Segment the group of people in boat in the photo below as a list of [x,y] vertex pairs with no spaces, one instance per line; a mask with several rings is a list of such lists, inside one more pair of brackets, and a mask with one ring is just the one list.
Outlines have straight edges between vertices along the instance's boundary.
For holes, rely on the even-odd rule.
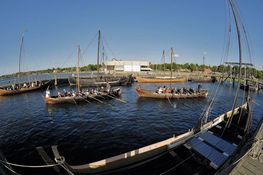
[[[94,94],[95,95],[100,95],[104,93],[108,93],[107,94],[111,92],[112,91],[111,87],[109,83],[108,84],[107,82],[106,87],[98,87],[94,88],[84,89],[78,92],[74,91],[75,90],[70,91],[66,91],[64,88],[63,92],[58,91],[57,93],[57,97],[77,97],[75,96],[83,97]],[[46,98],[50,98],[51,96],[50,90],[48,88],[46,91]]]
[[13,84],[10,86],[2,88],[2,89],[11,91],[12,90],[18,90],[22,88],[30,88],[39,87],[43,84],[42,83],[41,81],[34,81],[36,82],[31,82],[20,84]]
[[179,94],[190,94],[199,93],[201,89],[201,85],[199,83],[196,91],[194,88],[188,88],[182,87],[184,88],[178,88],[178,89],[175,87],[165,87],[167,86],[159,87],[157,88],[156,93],[160,94],[164,93]]

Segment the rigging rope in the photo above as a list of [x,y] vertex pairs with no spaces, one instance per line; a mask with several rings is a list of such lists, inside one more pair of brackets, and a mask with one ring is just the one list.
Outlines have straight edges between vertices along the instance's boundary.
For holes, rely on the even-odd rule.
[[[225,59],[225,62],[227,58],[229,53],[231,40],[232,27],[231,22],[231,14],[230,12],[231,10],[229,6],[227,6],[228,10],[228,15],[229,20],[228,23],[228,27],[226,29],[225,33],[225,37],[224,37],[226,42],[223,43],[226,43],[224,47],[223,48],[223,53],[220,62],[220,64],[223,64]],[[212,92],[213,92],[215,87],[216,87],[215,94],[214,96],[210,96],[208,100],[211,103],[208,103],[201,114],[199,119],[200,121],[202,120],[207,121],[208,116],[212,109],[215,103],[215,99],[219,92],[221,88],[220,84],[222,83],[222,79],[218,84],[218,86],[214,85],[212,88]],[[225,15],[225,23],[227,23],[226,17],[227,15]]]
[[237,8],[235,4],[236,3],[231,0],[229,0],[228,2],[229,8],[230,6],[232,10],[232,14],[234,18],[236,26],[237,33],[238,37],[239,53],[239,66],[238,83],[238,87],[236,91],[236,94],[234,99],[234,103],[233,103],[231,116],[232,117],[228,118],[226,126],[224,128],[222,135],[223,135],[226,128],[227,127],[229,128],[232,121],[234,110],[234,109],[236,105],[239,92],[239,89],[242,70],[242,50],[241,39],[242,39],[240,35],[241,32],[239,28],[241,24],[243,27],[242,22],[239,18]]
[[97,32],[94,37],[92,39],[88,44],[86,48],[84,49],[83,50],[82,55],[84,55],[87,51],[96,38],[97,38],[98,34]]
[[116,60],[117,58],[115,53],[114,55],[114,53],[111,48],[110,48],[108,43],[106,39],[104,38],[106,37],[102,37],[103,40],[111,53]]

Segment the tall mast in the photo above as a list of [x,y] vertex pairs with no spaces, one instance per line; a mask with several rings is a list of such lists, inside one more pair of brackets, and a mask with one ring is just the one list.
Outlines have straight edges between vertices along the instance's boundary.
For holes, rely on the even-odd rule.
[[21,69],[21,63],[22,53],[24,38],[24,31],[22,34],[20,46],[19,57],[19,66],[18,79],[20,77]]
[[163,50],[162,58],[163,60],[164,68],[163,66],[164,69],[164,73],[165,71],[165,50]]
[[100,29],[98,32],[98,44],[97,57],[97,73],[99,73],[99,66],[100,52]]
[[79,66],[80,58],[80,47],[78,44],[77,53],[78,53],[77,60],[77,65],[76,69],[77,73],[77,86],[76,89],[77,87],[76,91],[79,92],[80,92],[80,70]]
[[203,68],[205,68],[205,56],[203,54]]
[[170,82],[170,88],[171,86],[172,76],[173,62],[173,58],[174,52],[172,47],[171,49],[171,69],[170,67],[171,71],[170,69],[171,73]]
[[102,48],[102,58],[101,62],[103,70],[104,72],[105,68],[105,62],[104,57],[105,59],[105,54],[104,45]]
[[235,97],[232,109],[232,111],[231,115],[230,120],[227,124],[227,128],[228,126],[229,128],[232,121],[233,116],[235,107],[236,107],[237,99],[237,97],[239,93],[241,77],[242,69],[242,48],[241,41],[240,30],[239,26],[240,28],[239,20],[237,15],[236,8],[235,8],[233,3],[232,0],[229,0],[230,7],[231,7],[235,22],[237,34],[238,41],[239,53],[239,69],[238,82],[238,86]]

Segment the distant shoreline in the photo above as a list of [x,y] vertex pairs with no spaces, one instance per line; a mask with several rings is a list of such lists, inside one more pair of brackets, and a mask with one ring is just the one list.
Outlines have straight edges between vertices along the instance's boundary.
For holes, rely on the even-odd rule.
[[[214,73],[218,72],[219,73],[228,73],[230,69],[229,66],[220,65],[218,66],[212,66],[193,64],[185,63],[187,64],[177,64],[173,63],[172,67],[174,68],[173,71],[174,74],[196,74],[196,76],[205,75]],[[170,70],[171,64],[151,64],[150,67],[153,71],[145,72],[123,72],[113,71],[107,72],[105,73],[107,74],[126,75],[130,74],[145,75],[151,75],[151,74],[164,76],[162,75],[170,75]],[[76,72],[76,67],[68,67],[66,68],[51,68],[42,70],[32,71],[22,72],[20,73],[20,77],[26,77],[42,75],[49,74],[47,75],[58,74],[75,74]],[[257,70],[254,68],[247,68],[246,72],[251,76],[252,76],[258,79],[263,80],[263,70]],[[80,68],[81,73],[96,74],[97,72],[97,66],[92,64],[88,65]],[[10,79],[18,77],[18,73],[14,73],[10,74],[2,75],[0,77],[0,81],[8,79]],[[101,71],[100,72],[100,73],[104,73],[106,72]],[[102,66],[100,66],[101,70]],[[235,67],[231,69],[233,70]],[[237,70],[237,65],[236,68]]]

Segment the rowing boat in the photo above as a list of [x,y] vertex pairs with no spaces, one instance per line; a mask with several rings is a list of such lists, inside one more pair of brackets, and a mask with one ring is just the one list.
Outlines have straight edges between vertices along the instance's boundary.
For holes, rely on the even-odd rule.
[[88,102],[93,101],[97,101],[101,102],[101,100],[117,98],[121,96],[121,89],[119,88],[115,88],[117,89],[113,89],[109,92],[99,92],[91,94],[85,94],[85,92],[82,92],[76,95],[64,96],[54,96],[46,97],[48,96],[43,96],[43,99],[46,104],[56,104],[73,103]]
[[195,98],[204,98],[208,96],[208,91],[206,90],[202,90],[196,91],[193,93],[159,93],[155,91],[149,90],[145,90],[140,88],[136,88],[136,92],[139,97],[151,98],[164,99],[178,99]]
[[34,91],[46,88],[47,87],[50,85],[51,81],[46,81],[39,83],[40,84],[34,86],[13,88],[11,85],[5,86],[0,87],[0,96],[2,96],[13,95],[27,92]]

